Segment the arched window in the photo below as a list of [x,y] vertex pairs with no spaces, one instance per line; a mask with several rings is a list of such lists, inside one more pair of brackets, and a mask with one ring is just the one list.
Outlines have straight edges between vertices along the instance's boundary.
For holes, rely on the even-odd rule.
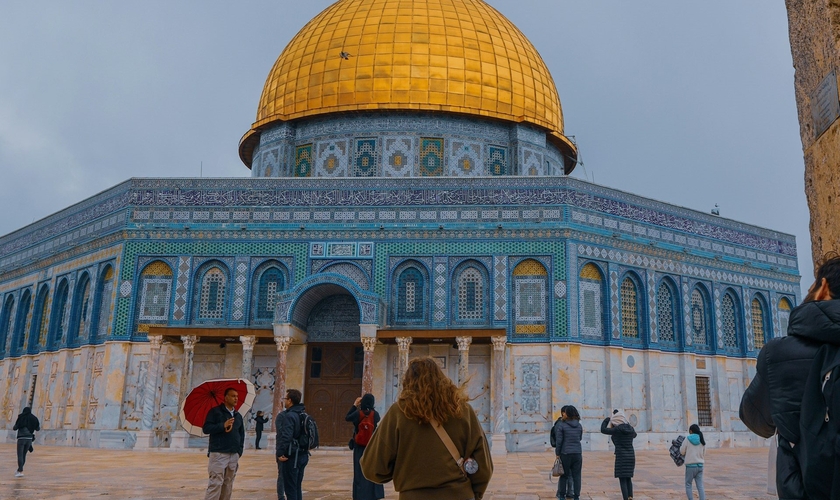
[[53,349],[58,348],[62,343],[67,332],[67,309],[69,294],[69,287],[67,279],[63,279],[59,284],[54,298],[50,322],[50,326],[49,347]]
[[670,285],[667,280],[663,280],[660,284],[657,293],[656,311],[658,334],[658,341],[663,344],[669,344],[673,345],[677,344],[678,338],[678,317],[676,303],[676,297],[675,288]]
[[780,299],[778,306],[780,329],[776,336],[786,336],[787,334],[790,313],[792,308],[791,303],[787,298],[784,297]]
[[641,311],[641,303],[636,283],[632,278],[628,276],[622,282],[620,289],[622,337],[624,339],[636,341],[641,340],[640,320],[642,316]]
[[201,281],[197,315],[196,319],[199,321],[206,321],[217,322],[224,319],[225,315],[226,292],[227,286],[227,278],[225,273],[219,266],[212,266],[204,272]]
[[405,269],[400,272],[397,282],[397,322],[400,323],[422,322],[425,318],[425,283],[424,274],[416,267],[411,266]]
[[43,285],[38,294],[35,303],[32,319],[30,323],[30,329],[29,340],[27,348],[30,352],[34,352],[40,346],[45,345],[48,333],[47,329],[48,321],[48,317],[47,310],[49,294],[49,286]]
[[11,347],[7,350],[6,346],[11,332],[12,320],[12,315],[14,308],[14,297],[10,294],[9,294],[3,306],[2,312],[0,312],[0,356],[5,355],[7,351],[13,351]]
[[80,278],[74,294],[67,345],[74,346],[79,344],[80,337],[87,333],[87,326],[89,322],[90,294],[90,279],[88,273],[83,273]]
[[96,315],[95,331],[90,332],[92,337],[95,335],[97,339],[102,339],[106,338],[108,334],[109,322],[112,312],[114,296],[114,269],[109,264],[103,272],[99,282]]
[[254,321],[264,323],[273,321],[274,317],[274,311],[277,297],[285,287],[285,280],[284,275],[280,268],[275,266],[270,266],[261,271],[258,278],[256,294],[256,308],[253,315]]
[[24,348],[25,342],[25,334],[27,321],[31,305],[32,297],[30,290],[27,289],[23,292],[22,297],[19,303],[15,319],[15,324],[14,337],[12,349],[12,353],[16,355],[21,353]]
[[148,333],[148,325],[159,324],[165,324],[169,321],[171,292],[173,277],[173,272],[169,265],[162,261],[154,261],[145,267],[141,273],[140,282],[141,289],[138,319],[138,331]]
[[455,303],[454,320],[460,322],[474,324],[484,324],[487,320],[487,309],[486,305],[487,295],[487,278],[482,265],[475,261],[469,261],[458,267],[453,274],[455,286],[453,301]]
[[690,320],[693,342],[696,347],[710,349],[712,345],[711,338],[709,309],[706,295],[696,286],[691,295],[691,315]]
[[514,269],[514,305],[516,326],[514,331],[518,334],[545,334],[547,330],[547,282],[548,274],[544,265],[534,259],[526,259],[518,264]]
[[764,345],[766,341],[767,329],[766,315],[763,300],[759,296],[755,296],[751,303],[751,311],[754,342],[754,347],[756,351],[760,350]]
[[738,335],[739,329],[739,316],[737,311],[736,300],[730,292],[726,292],[721,300],[720,308],[721,312],[722,336],[723,346],[725,350],[732,352],[736,352],[740,350]]
[[587,263],[581,270],[579,274],[579,314],[580,334],[585,337],[600,338],[604,337],[603,324],[603,299],[605,295],[603,292],[604,284],[603,276],[599,268],[594,263]]

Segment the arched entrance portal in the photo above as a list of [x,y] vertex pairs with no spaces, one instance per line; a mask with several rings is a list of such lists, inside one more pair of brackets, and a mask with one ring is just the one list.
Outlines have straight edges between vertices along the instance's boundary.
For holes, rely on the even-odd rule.
[[358,303],[354,297],[342,289],[333,289],[334,294],[325,296],[321,294],[326,290],[322,289],[312,294],[310,303],[314,303],[306,319],[305,329],[307,333],[307,357],[305,394],[304,399],[307,411],[318,422],[321,446],[344,446],[352,435],[352,426],[344,420],[347,411],[362,391],[362,381],[364,354],[360,339],[360,315]]

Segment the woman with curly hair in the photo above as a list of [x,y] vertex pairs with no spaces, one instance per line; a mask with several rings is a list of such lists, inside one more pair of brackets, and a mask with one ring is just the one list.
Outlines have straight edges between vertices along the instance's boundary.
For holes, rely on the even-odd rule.
[[[402,381],[402,392],[381,421],[373,435],[361,459],[361,468],[366,478],[379,484],[393,480],[400,500],[450,499],[455,500],[481,500],[494,470],[484,433],[463,387],[456,386],[441,370],[430,356],[411,359]],[[451,438],[460,457],[474,459],[478,466],[477,472],[469,473],[457,463],[434,428],[435,423]]]

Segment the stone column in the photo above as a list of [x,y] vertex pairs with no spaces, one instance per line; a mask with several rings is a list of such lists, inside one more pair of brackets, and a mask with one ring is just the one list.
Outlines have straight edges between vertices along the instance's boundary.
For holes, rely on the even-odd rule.
[[[398,367],[398,394],[402,387],[401,385],[403,377],[407,368],[409,357],[409,351],[412,341],[412,337],[397,337],[396,341],[398,345],[399,352]],[[397,400],[396,396],[393,400]]]
[[139,449],[147,449],[152,447],[154,439],[153,424],[155,410],[154,405],[158,391],[158,381],[160,369],[160,355],[162,340],[162,335],[148,335],[147,338],[149,343],[150,349],[146,380],[144,390],[144,394],[141,422],[141,430],[137,432],[137,438],[134,448]]
[[285,384],[286,358],[291,338],[287,336],[275,336],[274,338],[277,348],[277,360],[275,370],[275,380],[273,404],[273,415],[276,416],[280,412],[284,410],[283,399],[285,396]]
[[[195,345],[200,339],[194,335],[181,336],[184,351],[182,364],[179,397],[179,411],[192,387],[194,351]],[[175,449],[184,449],[188,447],[189,434],[180,427],[180,421],[177,429],[172,435],[170,444],[170,448]]]
[[491,455],[503,455],[507,453],[506,446],[506,433],[507,419],[504,401],[505,399],[504,383],[505,363],[505,351],[507,338],[504,336],[495,336],[491,338],[493,348],[491,387],[492,422],[491,451]]
[[459,352],[458,381],[459,386],[467,383],[469,376],[469,348],[472,341],[472,337],[466,336],[458,336],[456,340]]
[[242,344],[243,349],[242,368],[242,373],[241,378],[248,380],[251,379],[253,368],[253,357],[254,347],[257,341],[256,336],[240,336],[239,338]]
[[364,353],[363,381],[362,394],[373,393],[373,376],[372,369],[373,353],[377,339],[372,337],[365,337],[361,339],[363,345]]

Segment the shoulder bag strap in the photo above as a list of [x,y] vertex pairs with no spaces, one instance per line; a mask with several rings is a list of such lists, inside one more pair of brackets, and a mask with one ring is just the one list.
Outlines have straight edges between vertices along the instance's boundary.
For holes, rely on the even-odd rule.
[[453,458],[463,474],[465,474],[463,467],[464,459],[460,456],[454,443],[444,428],[434,419],[430,419],[430,424]]

